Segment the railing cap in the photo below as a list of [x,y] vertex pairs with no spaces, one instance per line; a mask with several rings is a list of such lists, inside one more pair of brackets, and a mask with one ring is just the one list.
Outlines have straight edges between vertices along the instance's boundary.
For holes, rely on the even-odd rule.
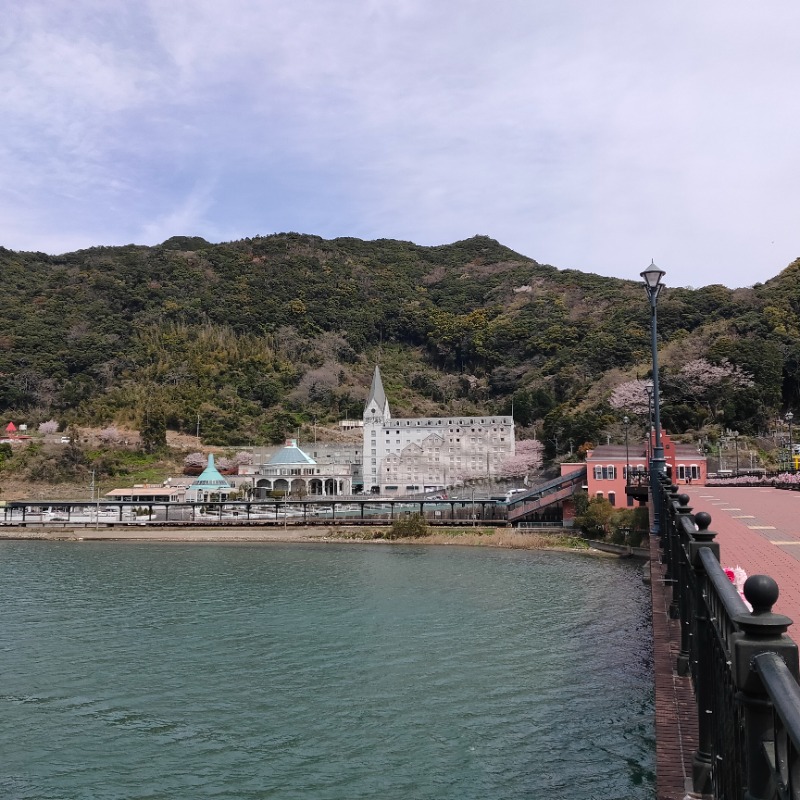
[[752,614],[745,614],[737,616],[736,621],[747,634],[760,637],[769,636],[780,636],[794,623],[790,618],[784,615],[772,613],[772,609],[779,596],[779,588],[777,582],[771,577],[767,575],[752,575],[745,582],[743,590],[745,597],[753,609]]

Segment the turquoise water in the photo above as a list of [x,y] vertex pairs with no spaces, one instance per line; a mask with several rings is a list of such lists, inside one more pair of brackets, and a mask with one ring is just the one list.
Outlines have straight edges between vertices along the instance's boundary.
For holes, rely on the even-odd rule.
[[640,565],[568,554],[441,547],[354,545],[214,545],[0,541],[0,798],[94,798],[300,798],[316,800],[363,798],[454,800],[521,798],[631,800],[654,797],[653,707],[650,628]]

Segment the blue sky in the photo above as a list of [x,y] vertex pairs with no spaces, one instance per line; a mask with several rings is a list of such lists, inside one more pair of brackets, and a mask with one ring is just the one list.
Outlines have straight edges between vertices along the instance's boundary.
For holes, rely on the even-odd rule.
[[748,285],[771,278],[800,255],[800,48],[800,5],[794,0],[643,3],[630,0],[237,0],[26,0],[20,4],[4,0],[0,48],[0,246],[57,253],[103,244],[155,244],[173,235],[199,235],[215,242],[288,230],[330,237],[397,238],[431,246],[483,234],[543,263],[636,280],[653,257],[671,286]]

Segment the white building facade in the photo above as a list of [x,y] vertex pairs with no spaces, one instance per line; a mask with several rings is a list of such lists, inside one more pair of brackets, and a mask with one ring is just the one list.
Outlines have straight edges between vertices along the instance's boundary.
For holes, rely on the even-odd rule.
[[509,416],[487,415],[474,417],[460,416],[429,418],[393,419],[383,387],[379,368],[376,367],[364,412],[362,469],[364,493],[399,495],[433,491],[466,481],[499,476],[502,462],[515,455],[515,438],[513,418]]
[[352,472],[349,464],[343,463],[320,464],[297,446],[296,440],[292,439],[287,441],[285,446],[275,453],[266,465],[258,467],[254,482],[255,496],[260,499],[265,498],[272,493],[279,493],[296,497],[348,495],[352,493]]

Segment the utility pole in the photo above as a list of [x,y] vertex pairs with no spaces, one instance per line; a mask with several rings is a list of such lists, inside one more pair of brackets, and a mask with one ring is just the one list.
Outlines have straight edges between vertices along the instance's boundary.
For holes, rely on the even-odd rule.
[[[96,470],[91,470],[91,480],[90,487],[91,501],[95,502],[96,476]],[[97,492],[97,500],[95,508],[95,528],[97,529],[99,526],[99,489]]]

